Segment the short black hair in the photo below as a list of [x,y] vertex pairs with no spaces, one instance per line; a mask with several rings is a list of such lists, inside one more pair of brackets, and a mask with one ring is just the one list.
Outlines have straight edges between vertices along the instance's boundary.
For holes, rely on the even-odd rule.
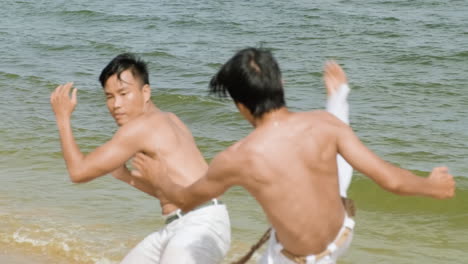
[[99,80],[103,88],[104,88],[106,82],[109,78],[115,74],[117,74],[117,78],[120,80],[121,73],[127,70],[131,70],[132,75],[143,83],[143,85],[149,84],[149,80],[147,66],[145,62],[135,55],[131,53],[124,53],[117,56],[109,62],[109,63],[102,71],[100,75]]
[[234,56],[225,63],[214,77],[210,81],[209,88],[211,93],[224,97],[229,93],[234,102],[243,104],[249,109],[253,116],[257,118],[270,111],[285,106],[285,101],[280,69],[275,59],[270,51],[262,48],[247,48],[237,52]]

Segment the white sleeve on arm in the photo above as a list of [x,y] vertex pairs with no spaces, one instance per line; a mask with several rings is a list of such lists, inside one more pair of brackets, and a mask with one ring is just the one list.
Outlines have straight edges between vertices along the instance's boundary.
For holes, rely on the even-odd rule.
[[349,125],[349,106],[347,101],[347,97],[350,91],[350,87],[346,84],[344,84],[339,87],[338,91],[334,93],[334,94],[328,97],[327,102],[327,111],[333,114],[338,118],[345,123]]
[[[342,84],[339,88],[337,92],[327,98],[327,111],[333,114],[339,119],[345,123],[349,125],[349,106],[347,101],[347,97],[350,91],[350,87],[346,84]],[[339,178],[340,194],[343,197],[347,197],[347,191],[351,182],[352,177],[353,169],[342,157],[341,155],[337,155],[338,174]]]

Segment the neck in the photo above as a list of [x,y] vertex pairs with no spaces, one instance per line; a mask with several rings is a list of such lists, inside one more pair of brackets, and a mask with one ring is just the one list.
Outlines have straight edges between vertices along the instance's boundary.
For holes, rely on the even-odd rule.
[[271,111],[264,114],[260,117],[253,120],[253,126],[256,128],[267,125],[272,124],[278,123],[283,119],[290,114],[290,112],[287,108],[283,106],[283,107]]
[[161,110],[157,107],[156,106],[152,101],[149,101],[149,102],[145,104],[143,111],[145,113],[154,112],[156,111],[157,112]]

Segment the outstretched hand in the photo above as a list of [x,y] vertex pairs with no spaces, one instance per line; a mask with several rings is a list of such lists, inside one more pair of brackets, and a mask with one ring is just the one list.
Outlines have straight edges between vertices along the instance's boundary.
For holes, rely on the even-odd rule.
[[77,90],[78,89],[74,88],[70,98],[70,92],[72,87],[74,83],[70,82],[63,85],[59,85],[50,96],[50,102],[54,112],[57,119],[65,118],[69,118],[74,110],[77,103]]
[[156,190],[158,190],[160,185],[160,178],[166,176],[164,175],[168,173],[165,165],[163,161],[159,157],[153,158],[145,154],[141,153],[137,153],[133,159],[132,165],[136,170],[131,170],[131,175],[146,183],[151,185]]
[[455,182],[453,176],[449,172],[447,167],[435,167],[429,176],[429,180],[430,180],[434,187],[434,192],[432,196],[437,199],[446,199],[454,197],[455,193]]
[[331,60],[332,61],[327,61],[324,68],[324,80],[327,91],[328,96],[331,96],[338,91],[341,85],[346,84],[347,84],[347,78],[345,73],[343,70],[335,61]]

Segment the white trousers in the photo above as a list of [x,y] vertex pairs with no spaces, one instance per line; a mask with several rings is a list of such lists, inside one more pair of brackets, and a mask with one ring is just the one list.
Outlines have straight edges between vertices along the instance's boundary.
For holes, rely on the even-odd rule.
[[[347,84],[345,84],[340,86],[340,87],[336,93],[328,97],[327,104],[327,111],[335,115],[339,119],[345,123],[349,125],[349,106],[347,101],[347,97],[350,91],[350,90]],[[338,154],[337,159],[338,173],[339,179],[340,195],[343,197],[347,197],[347,191],[351,182],[352,177],[353,169],[342,157],[342,156]]]
[[192,211],[173,221],[160,230],[149,235],[134,248],[130,252],[122,261],[121,264],[195,264],[214,264],[221,263],[230,248],[230,243],[231,233],[229,216],[225,204],[220,204],[216,205],[211,205]]
[[[345,220],[344,218],[343,224],[334,241],[327,247],[327,254],[322,257],[318,257],[314,255],[310,255],[305,257],[305,261],[299,263],[309,264],[335,264],[338,258],[344,254],[349,247],[351,243],[353,235],[354,224],[354,220],[345,215]],[[268,247],[260,260],[257,264],[297,264],[298,262],[292,260],[287,257],[282,253],[283,247],[276,239],[276,235],[274,230],[272,230],[268,244]],[[345,237],[345,232],[348,232],[346,236]],[[341,243],[337,244],[339,240]]]

